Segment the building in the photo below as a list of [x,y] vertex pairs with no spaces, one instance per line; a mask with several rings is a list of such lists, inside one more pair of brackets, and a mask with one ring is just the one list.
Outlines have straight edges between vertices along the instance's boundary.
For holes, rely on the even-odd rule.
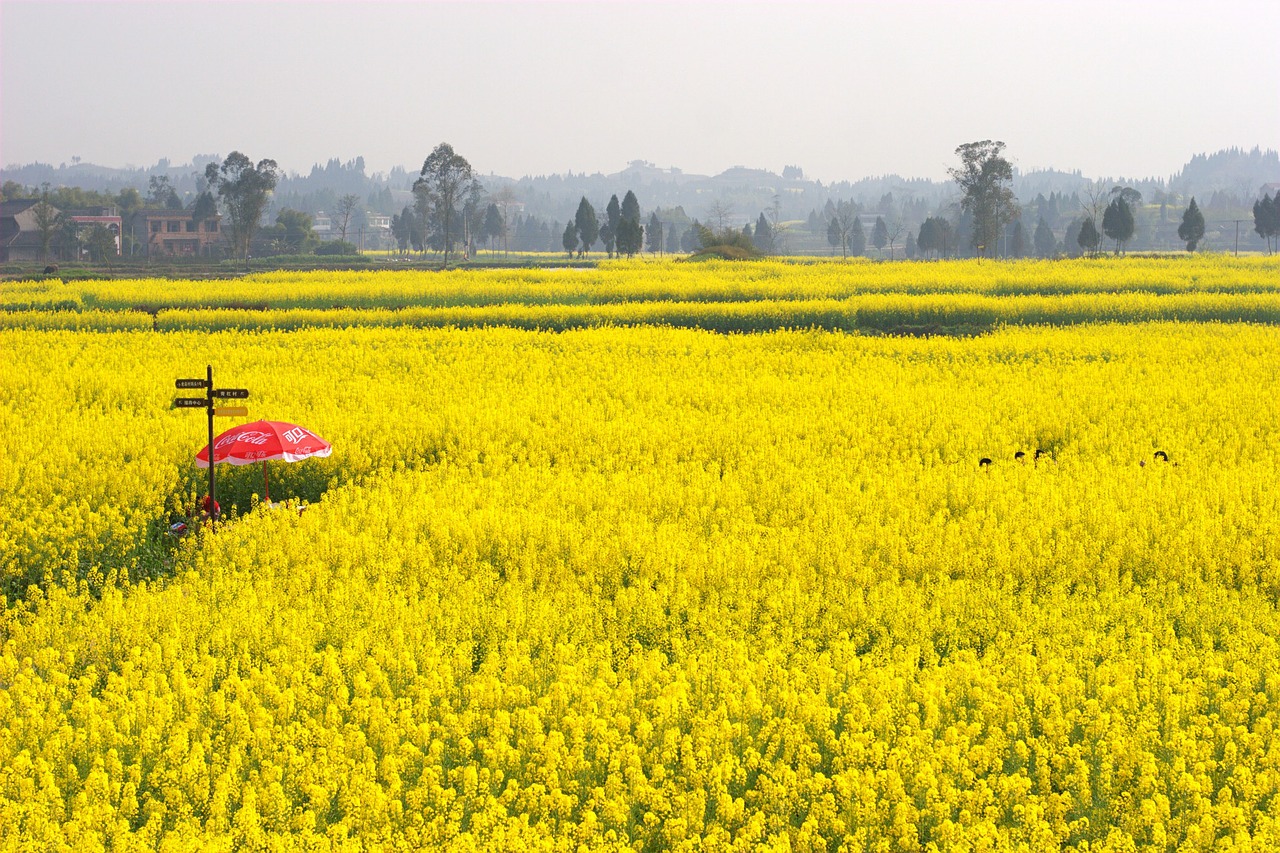
[[[41,240],[35,207],[38,202],[37,198],[0,202],[0,261],[34,261],[43,260],[41,249]],[[55,249],[52,238],[48,248],[48,256],[53,258]]]
[[132,217],[130,227],[136,250],[147,257],[207,257],[218,252],[224,244],[219,214],[201,221],[194,220],[191,211],[179,209],[140,209]]
[[107,228],[113,237],[114,253],[118,257],[122,251],[123,222],[117,207],[113,205],[90,208],[67,210],[67,217],[76,224],[79,241],[79,254],[83,256],[88,255],[89,249],[84,240],[95,226],[101,225]]
[[333,223],[331,217],[322,210],[316,213],[312,218],[312,231],[318,239],[327,240],[331,238],[333,231]]

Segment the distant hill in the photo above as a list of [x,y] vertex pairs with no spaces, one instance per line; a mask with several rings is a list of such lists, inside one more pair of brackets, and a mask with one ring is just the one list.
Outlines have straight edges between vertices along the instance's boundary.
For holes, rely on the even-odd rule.
[[1275,150],[1262,150],[1256,147],[1249,151],[1237,148],[1223,150],[1210,155],[1200,154],[1194,155],[1184,167],[1169,179],[1170,188],[1176,192],[1189,195],[1194,194],[1203,196],[1215,191],[1231,192],[1238,195],[1255,194],[1263,184],[1280,182],[1280,154]]

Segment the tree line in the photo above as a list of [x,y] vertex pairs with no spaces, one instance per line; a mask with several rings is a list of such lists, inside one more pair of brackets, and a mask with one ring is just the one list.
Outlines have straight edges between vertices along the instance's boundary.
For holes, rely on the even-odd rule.
[[[585,195],[563,227],[520,215],[517,197],[509,186],[489,195],[468,160],[444,142],[429,153],[412,185],[413,202],[391,217],[391,234],[400,251],[438,252],[447,265],[453,257],[471,258],[481,245],[508,250],[513,236],[520,250],[561,248],[568,257],[583,257],[599,244],[609,257],[632,257],[646,250],[654,254],[714,250],[737,258],[787,252],[789,228],[781,219],[777,205],[740,229],[729,225],[733,208],[719,200],[712,205],[708,224],[689,219],[681,209],[651,212],[646,223],[634,190],[612,195],[601,217]],[[1012,190],[1013,170],[1000,141],[981,140],[956,147],[960,165],[947,170],[961,193],[956,216],[926,215],[914,232],[905,226],[906,217],[880,213],[872,220],[854,201],[829,201],[822,215],[810,212],[809,231],[823,228],[831,251],[845,256],[865,254],[870,246],[894,259],[900,243],[908,259],[947,257],[969,249],[979,257],[1000,255],[1008,257],[1099,254],[1109,241],[1116,254],[1123,252],[1135,234],[1135,211],[1144,205],[1142,194],[1128,185],[1087,191],[1085,199],[1072,199],[1085,213],[1070,222],[1060,243],[1052,227],[1064,202],[1054,194],[1034,200],[1039,222],[1030,236],[1023,225],[1024,212]],[[108,234],[78,234],[71,219],[56,210],[115,204],[125,218],[145,206],[188,210],[196,221],[224,214],[231,253],[247,262],[261,229],[275,251],[356,251],[346,240],[352,218],[360,213],[361,197],[351,192],[334,201],[334,225],[341,238],[325,248],[314,245],[311,216],[290,208],[281,209],[273,226],[260,226],[282,174],[274,159],[253,160],[236,150],[224,160],[207,162],[195,199],[186,207],[166,176],[150,176],[146,197],[131,187],[113,195],[66,188],[41,187],[33,213],[45,255],[58,234],[76,253],[87,242],[95,259],[109,256]],[[1266,194],[1253,207],[1254,230],[1272,252],[1280,226],[1280,201]],[[1176,231],[1188,251],[1195,251],[1207,233],[1203,213],[1193,196]],[[1,191],[6,199],[30,197],[26,189],[8,181]],[[893,210],[892,195],[887,195],[880,208]]]

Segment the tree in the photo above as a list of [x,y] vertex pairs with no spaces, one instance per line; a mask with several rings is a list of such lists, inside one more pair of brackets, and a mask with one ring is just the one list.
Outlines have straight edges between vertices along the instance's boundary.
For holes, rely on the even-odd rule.
[[599,227],[599,239],[603,244],[609,257],[614,257],[618,229],[621,219],[621,208],[618,198],[614,193],[606,207],[606,222]]
[[1072,220],[1068,225],[1065,232],[1063,244],[1063,253],[1069,257],[1079,257],[1083,251],[1083,246],[1079,241],[1083,220],[1077,219]]
[[699,245],[699,234],[702,229],[702,227],[696,218],[681,237],[681,251],[688,253],[693,252]]
[[1078,245],[1084,250],[1090,253],[1096,253],[1101,241],[1096,226],[1092,217],[1085,219],[1080,228],[1077,238]]
[[595,210],[583,195],[576,212],[573,223],[575,227],[580,244],[578,248],[578,256],[582,257],[598,239],[600,232],[600,227]]
[[148,185],[148,193],[146,199],[147,204],[153,207],[161,207],[171,209],[182,209],[182,202],[176,191],[172,186],[169,177],[165,175],[154,175],[149,178]]
[[191,209],[191,217],[193,222],[200,223],[214,218],[217,214],[217,203],[212,193],[205,191],[200,194],[196,199]]
[[1280,192],[1274,198],[1266,193],[1261,200],[1255,202],[1253,207],[1254,229],[1258,235],[1266,241],[1268,254],[1273,251],[1273,242],[1280,233]]
[[1205,224],[1203,215],[1198,207],[1194,197],[1192,197],[1189,205],[1183,215],[1182,221],[1177,230],[1179,238],[1184,241],[1188,252],[1195,252],[1198,242],[1203,238],[1205,231]]
[[[1087,203],[1081,203],[1088,213],[1087,219],[1092,220],[1095,234],[1097,225],[1100,218],[1100,212],[1104,207],[1103,202],[1106,196],[1103,185],[1098,181],[1086,187],[1084,191]],[[1094,243],[1091,252],[1095,253],[1100,249],[1101,241],[1100,236]]]
[[59,227],[61,214],[51,203],[49,199],[50,193],[48,184],[43,184],[39,201],[32,208],[32,213],[40,244],[40,260],[48,261],[49,250],[55,234]]
[[961,159],[962,167],[947,169],[964,194],[961,202],[962,210],[971,214],[973,219],[971,243],[981,256],[994,246],[1005,224],[1013,220],[1020,210],[1009,184],[1012,180],[1012,164],[1000,154],[1006,146],[1000,141],[983,140],[958,146],[956,153]]
[[663,227],[661,222],[658,218],[656,211],[652,212],[646,228],[646,247],[651,254],[661,254],[664,246],[663,239]]
[[579,243],[577,231],[574,221],[568,221],[566,225],[562,238],[562,245],[566,252],[569,258],[573,258],[573,254]]
[[934,218],[931,217],[924,220],[920,226],[916,239],[916,243],[917,251],[922,255],[927,257],[929,252],[936,251],[936,227]]
[[1104,211],[1103,220],[1103,231],[1105,235],[1115,241],[1115,254],[1119,254],[1122,246],[1132,238],[1134,231],[1134,218],[1130,207],[1122,195],[1114,198]]
[[774,236],[773,229],[762,211],[761,212],[755,226],[753,237],[753,243],[758,250],[763,253],[767,253],[773,251]]
[[881,252],[888,243],[888,228],[882,216],[877,216],[876,220],[873,227],[872,241],[877,250]]
[[621,219],[629,219],[638,223],[641,217],[641,212],[639,203],[637,198],[633,191],[628,190],[623,199],[621,206]]
[[339,198],[336,210],[339,222],[340,240],[345,243],[349,222],[352,215],[360,205],[360,199],[358,195],[354,194],[346,194]]
[[852,255],[857,256],[864,255],[866,248],[866,239],[864,230],[861,223],[860,217],[856,214],[852,214],[850,218],[851,222],[848,234],[848,252]]
[[668,232],[667,238],[666,251],[671,254],[677,254],[681,252],[681,237],[675,222],[669,224],[667,228]]
[[118,255],[117,248],[116,235],[113,229],[114,225],[110,228],[98,222],[93,226],[88,235],[87,242],[91,259],[99,263],[106,262],[110,267],[111,261]]
[[865,242],[859,218],[857,206],[851,201],[843,201],[832,208],[828,229],[828,241],[833,247],[840,246],[843,258],[847,258],[849,254],[861,254],[865,247]]
[[720,200],[716,200],[711,206],[708,211],[710,218],[716,222],[716,232],[722,232],[725,230],[727,220],[731,218],[734,212],[733,206]]
[[312,216],[304,212],[288,208],[284,208],[277,214],[276,221],[278,236],[284,250],[291,254],[300,254],[308,252],[312,247],[314,242],[313,223]]
[[408,251],[412,240],[413,223],[414,215],[412,208],[405,206],[400,214],[392,216],[391,231],[398,249],[402,253]]
[[67,260],[80,260],[80,224],[65,212],[60,212],[57,218],[57,222],[61,235],[61,253],[63,258]]
[[643,227],[637,218],[633,219],[624,217],[618,224],[618,232],[616,236],[616,247],[618,256],[625,254],[629,258],[640,252],[643,246]]
[[505,185],[492,197],[494,202],[498,207],[502,215],[503,229],[502,235],[504,253],[509,250],[508,239],[510,231],[510,225],[513,221],[511,214],[511,209],[516,202],[516,195],[510,186]]
[[1009,239],[1008,253],[1009,257],[1018,258],[1026,257],[1026,241],[1025,230],[1020,219],[1014,223],[1012,234]]
[[886,234],[888,246],[890,251],[890,260],[894,260],[896,244],[906,230],[906,226],[902,219],[897,215],[891,213],[889,221],[887,220]]
[[1052,231],[1044,217],[1040,217],[1033,236],[1033,246],[1037,257],[1044,258],[1052,257],[1055,253],[1056,245],[1056,240]]
[[643,249],[643,227],[640,221],[641,212],[637,197],[632,191],[628,190],[624,197],[620,211],[620,217],[615,235],[617,253],[632,257]]
[[481,238],[489,243],[492,252],[494,240],[500,238],[504,235],[506,228],[501,212],[496,204],[490,203],[486,210],[480,233]]
[[418,179],[413,183],[413,193],[422,202],[419,206],[424,213],[429,213],[438,229],[439,242],[444,252],[444,264],[447,266],[457,230],[458,221],[465,213],[458,210],[459,205],[478,198],[481,188],[468,161],[460,155],[447,143],[440,143],[425,160]]
[[908,230],[904,244],[904,255],[909,260],[915,260],[918,250],[915,234]]
[[217,195],[225,210],[230,227],[230,234],[233,250],[238,250],[245,261],[247,268],[251,240],[279,178],[278,164],[274,160],[264,159],[255,164],[242,152],[234,151],[222,163],[212,162],[206,166],[205,177],[211,190]]

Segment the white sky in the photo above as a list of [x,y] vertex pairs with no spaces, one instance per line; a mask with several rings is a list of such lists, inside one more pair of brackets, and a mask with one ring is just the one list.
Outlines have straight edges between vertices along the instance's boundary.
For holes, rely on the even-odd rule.
[[1167,176],[1194,155],[1230,146],[1280,148],[1280,81],[1275,62],[1280,5],[1276,0],[1067,2],[631,3],[473,3],[35,2],[0,0],[0,163],[70,162],[73,155],[104,166],[149,165],[166,156],[178,165],[201,153],[273,157],[288,171],[306,172],[314,162],[364,156],[371,172],[401,165],[416,170],[434,145],[447,140],[480,172],[507,175],[618,171],[634,158],[711,175],[737,164],[779,171],[790,163],[825,181],[883,174],[943,178],[957,144],[984,138],[1002,139],[1019,168],[1081,169],[1087,176]]

